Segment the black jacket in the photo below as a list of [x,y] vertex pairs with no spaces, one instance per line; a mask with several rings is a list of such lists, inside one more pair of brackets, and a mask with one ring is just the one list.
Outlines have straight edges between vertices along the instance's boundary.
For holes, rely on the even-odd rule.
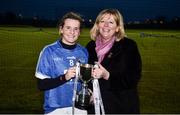
[[[114,43],[112,47],[108,53],[105,56],[102,62],[101,63],[110,73],[110,75],[109,80],[100,79],[99,81],[101,90],[101,93],[105,110],[105,113],[139,113],[139,99],[137,91],[137,86],[141,76],[141,66],[142,68],[141,58],[136,44],[137,43],[132,40],[127,38],[124,38],[124,39]],[[94,64],[94,62],[98,60],[97,55],[95,49],[95,41],[90,41],[86,46],[89,53],[89,62],[90,64]]]

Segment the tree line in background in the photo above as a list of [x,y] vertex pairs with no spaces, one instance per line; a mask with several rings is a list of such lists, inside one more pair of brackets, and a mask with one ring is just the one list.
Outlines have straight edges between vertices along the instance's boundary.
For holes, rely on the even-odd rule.
[[[6,12],[4,13],[0,13],[0,25],[29,25],[37,27],[53,27],[57,25],[58,19],[51,20],[49,19],[43,19],[37,16],[31,17],[24,17],[20,14],[18,15],[12,12]],[[147,19],[143,21],[133,21],[125,22],[125,27],[130,28],[152,28],[169,29],[180,29],[180,17],[178,16],[173,17],[171,20],[169,20],[164,16],[159,16],[159,17],[152,19]],[[94,20],[92,19],[84,19],[84,26],[87,27],[92,27]]]

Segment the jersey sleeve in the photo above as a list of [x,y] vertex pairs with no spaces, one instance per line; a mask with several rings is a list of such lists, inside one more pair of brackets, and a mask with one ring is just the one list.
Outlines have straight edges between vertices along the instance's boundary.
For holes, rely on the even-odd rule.
[[49,52],[47,48],[44,48],[41,52],[39,57],[37,65],[35,74],[36,78],[43,79],[47,78],[51,78],[51,73],[52,69],[51,71],[53,65],[52,64],[52,58],[50,54],[50,50]]

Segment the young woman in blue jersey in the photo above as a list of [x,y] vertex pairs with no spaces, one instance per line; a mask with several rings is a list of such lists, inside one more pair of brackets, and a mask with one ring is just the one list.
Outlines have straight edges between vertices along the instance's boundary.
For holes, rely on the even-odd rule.
[[[36,69],[35,75],[38,80],[38,87],[39,89],[44,91],[44,108],[45,114],[51,113],[60,108],[72,107],[72,102],[73,92],[75,73],[76,75],[75,66],[77,61],[80,61],[80,63],[87,63],[88,61],[88,54],[86,49],[79,44],[77,44],[77,40],[80,34],[82,20],[80,16],[75,13],[71,12],[66,14],[65,14],[60,21],[59,26],[59,34],[61,35],[60,39],[59,39],[53,43],[44,47],[40,54]],[[80,82],[78,82],[78,91],[80,87],[81,86]]]

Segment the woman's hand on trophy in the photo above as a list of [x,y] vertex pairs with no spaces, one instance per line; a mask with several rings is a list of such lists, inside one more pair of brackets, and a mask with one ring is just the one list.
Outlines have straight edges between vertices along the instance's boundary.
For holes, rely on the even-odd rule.
[[98,65],[93,69],[92,74],[92,75],[95,79],[99,79],[102,78],[106,80],[110,79],[109,78],[109,74],[110,75],[108,71],[99,63],[95,63]]
[[76,67],[70,67],[65,74],[65,78],[66,80],[70,80],[71,78],[75,77],[76,71]]

